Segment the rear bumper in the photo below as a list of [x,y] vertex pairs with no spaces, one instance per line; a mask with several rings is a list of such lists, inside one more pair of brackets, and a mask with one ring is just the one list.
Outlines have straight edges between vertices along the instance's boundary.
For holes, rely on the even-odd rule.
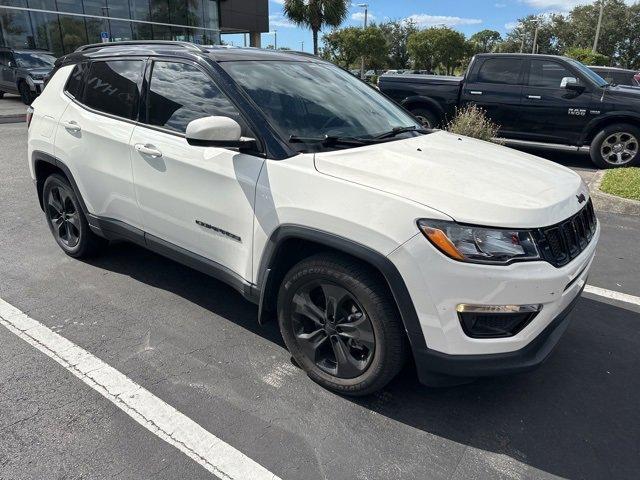
[[[426,348],[413,351],[419,378],[422,384],[435,386],[456,383],[469,379],[486,376],[495,376],[521,373],[533,370],[546,360],[553,350],[569,325],[571,319],[569,315],[575,306],[582,293],[582,288],[579,294],[571,302],[535,339],[521,349],[509,352],[491,354],[469,355],[449,355]],[[451,377],[457,377],[457,381]]]

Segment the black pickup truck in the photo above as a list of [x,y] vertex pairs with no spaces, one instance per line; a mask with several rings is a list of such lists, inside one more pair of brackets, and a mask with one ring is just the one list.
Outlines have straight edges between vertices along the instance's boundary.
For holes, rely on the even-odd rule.
[[458,107],[473,103],[483,108],[491,119],[501,127],[500,134],[508,144],[578,149],[588,149],[594,164],[603,168],[640,165],[640,88],[613,86],[578,61],[560,56],[516,54],[481,54],[474,57],[464,77],[447,77],[424,75],[382,75],[378,81],[380,90],[417,116],[429,127],[442,126],[453,117]]

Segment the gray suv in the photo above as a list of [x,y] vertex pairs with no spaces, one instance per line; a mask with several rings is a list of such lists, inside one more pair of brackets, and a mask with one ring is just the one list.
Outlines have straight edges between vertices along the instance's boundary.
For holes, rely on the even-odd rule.
[[55,57],[49,52],[40,50],[20,49],[5,47],[0,47],[0,99],[7,93],[16,93],[20,95],[23,102],[28,105],[39,95],[44,87],[44,80],[54,67]]

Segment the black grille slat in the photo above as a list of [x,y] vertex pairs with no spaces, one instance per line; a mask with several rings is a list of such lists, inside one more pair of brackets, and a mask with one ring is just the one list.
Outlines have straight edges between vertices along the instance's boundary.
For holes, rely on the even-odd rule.
[[596,219],[591,199],[583,209],[573,216],[561,223],[547,228],[540,229],[541,235],[544,242],[544,248],[541,250],[549,262],[558,267],[563,266],[576,257],[587,247],[594,235],[596,228]]

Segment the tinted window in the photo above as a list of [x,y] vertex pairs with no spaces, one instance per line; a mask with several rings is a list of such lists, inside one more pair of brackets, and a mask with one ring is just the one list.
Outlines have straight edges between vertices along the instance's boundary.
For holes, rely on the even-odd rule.
[[46,53],[36,52],[16,52],[15,57],[18,65],[23,68],[52,68],[55,62],[55,58],[51,55]]
[[618,85],[635,85],[633,75],[634,74],[630,74],[622,72],[617,72],[613,74],[613,82],[611,83],[614,83]]
[[134,60],[119,60],[117,61],[101,61],[92,63],[85,83],[84,94],[84,102],[87,106],[106,113],[129,119],[136,118],[139,93],[138,85],[142,71],[142,61]]
[[512,58],[495,58],[486,60],[482,65],[478,73],[477,81],[483,83],[489,83],[515,85],[519,84],[520,73],[523,60]]
[[86,72],[87,63],[78,63],[74,68],[67,82],[65,90],[75,98],[77,99],[81,99],[82,93],[82,89],[84,82],[84,75]]
[[196,119],[208,116],[224,116],[231,117],[243,126],[243,136],[248,134],[239,113],[235,107],[225,95],[212,81],[207,75],[197,68],[189,64],[168,62],[154,62],[150,84],[147,123],[184,133],[189,122]]
[[559,63],[539,60],[532,60],[530,64],[529,79],[529,85],[534,87],[555,88],[560,88],[561,82],[564,77],[575,77],[575,75]]

